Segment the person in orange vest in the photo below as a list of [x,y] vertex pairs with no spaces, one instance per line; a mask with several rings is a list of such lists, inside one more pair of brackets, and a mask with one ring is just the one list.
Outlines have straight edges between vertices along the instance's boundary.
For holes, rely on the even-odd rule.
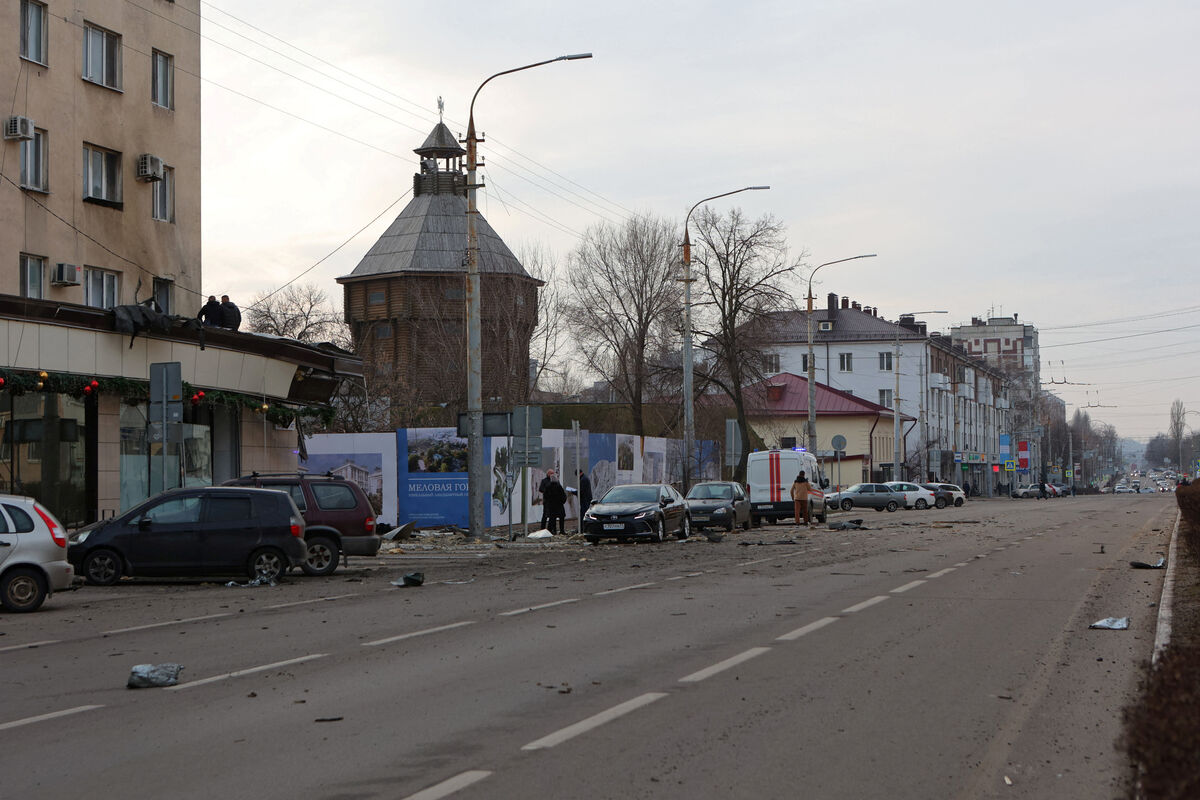
[[790,494],[794,504],[794,515],[796,523],[800,524],[802,519],[804,525],[811,525],[810,512],[808,500],[808,496],[811,485],[806,478],[804,471],[800,471],[791,487]]

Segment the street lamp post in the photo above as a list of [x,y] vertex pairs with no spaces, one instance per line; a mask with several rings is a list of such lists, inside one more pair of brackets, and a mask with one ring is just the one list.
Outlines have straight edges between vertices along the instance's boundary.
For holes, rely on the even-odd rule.
[[[900,469],[904,450],[900,434],[900,372],[899,368],[900,356],[900,330],[902,326],[897,321],[896,326],[893,362],[892,366],[895,378],[892,402],[893,414],[893,433],[894,437],[893,448],[893,469],[892,480],[902,480]],[[900,315],[900,319],[927,314],[944,314],[949,312],[941,310],[935,311],[920,311]]]
[[469,538],[478,538],[483,534],[485,487],[482,394],[481,320],[480,283],[476,222],[477,214],[477,145],[481,140],[477,138],[473,116],[474,103],[483,87],[494,78],[560,61],[592,58],[591,52],[563,56],[499,72],[489,77],[480,84],[471,100],[466,143],[467,147],[467,276],[466,299],[467,334],[467,379]]
[[809,451],[815,453],[817,447],[816,430],[816,394],[814,352],[814,334],[812,281],[818,270],[825,266],[858,259],[876,257],[877,254],[864,254],[821,264],[812,270],[808,279],[807,308],[806,318],[807,322],[807,368],[806,373],[808,388],[807,445]]
[[687,493],[690,487],[691,472],[690,468],[695,435],[694,425],[693,371],[691,311],[691,283],[695,281],[691,273],[691,248],[688,230],[691,214],[701,205],[712,200],[750,190],[769,190],[770,186],[750,186],[709,197],[698,202],[691,208],[685,218],[685,230],[683,244],[683,262],[684,304],[683,371],[684,425],[683,492]]

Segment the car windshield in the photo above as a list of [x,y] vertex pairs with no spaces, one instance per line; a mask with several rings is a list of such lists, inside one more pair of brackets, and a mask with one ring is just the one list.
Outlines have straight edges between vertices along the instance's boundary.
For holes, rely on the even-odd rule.
[[657,502],[659,489],[655,486],[619,486],[611,488],[604,496],[601,502],[608,503],[632,503],[636,502],[647,503]]
[[854,484],[843,491],[846,493],[859,493],[867,490],[865,484]]
[[687,499],[699,499],[703,500],[712,499],[732,499],[732,489],[730,486],[721,484],[697,484],[688,492]]

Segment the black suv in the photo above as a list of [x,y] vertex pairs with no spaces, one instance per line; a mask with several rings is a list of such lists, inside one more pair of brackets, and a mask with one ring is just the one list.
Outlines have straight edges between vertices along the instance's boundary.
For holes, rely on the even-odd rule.
[[285,473],[256,473],[224,482],[228,486],[251,486],[288,492],[305,519],[308,556],[301,568],[307,575],[320,576],[332,574],[336,570],[341,554],[374,557],[380,548],[381,538],[376,532],[376,515],[364,491],[355,483],[333,474]]
[[291,499],[277,492],[246,488],[200,487],[165,491],[119,516],[94,523],[71,534],[67,559],[92,585],[111,585],[124,576],[206,576],[243,574],[272,581],[305,558],[304,522]]

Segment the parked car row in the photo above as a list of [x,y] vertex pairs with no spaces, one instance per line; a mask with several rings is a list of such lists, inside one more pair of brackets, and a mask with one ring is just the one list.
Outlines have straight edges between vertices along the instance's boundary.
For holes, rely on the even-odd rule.
[[168,490],[115,517],[101,520],[68,534],[50,511],[29,497],[0,496],[0,601],[7,610],[35,611],[50,593],[69,587],[77,574],[93,585],[112,585],[124,576],[197,576],[240,575],[272,582],[294,566],[315,577],[334,573],[344,554],[373,556],[381,546],[374,511],[360,486],[336,476],[297,473],[255,474],[214,486]]
[[855,484],[839,492],[826,495],[826,506],[847,511],[857,508],[872,508],[876,510],[893,512],[901,508],[923,510],[930,508],[942,509],[949,505],[962,506],[966,498],[964,490],[957,485],[939,483],[917,484],[900,481],[881,483],[863,483]]

